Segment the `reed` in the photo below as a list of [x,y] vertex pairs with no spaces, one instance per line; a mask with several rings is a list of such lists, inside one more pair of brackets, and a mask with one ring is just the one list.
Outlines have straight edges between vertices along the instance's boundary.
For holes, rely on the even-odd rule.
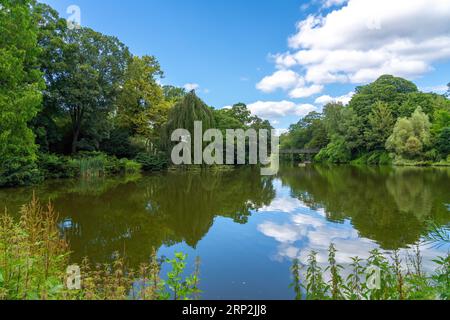
[[94,157],[87,157],[77,160],[79,164],[80,172],[81,177],[86,178],[96,178],[105,175],[106,170],[107,160],[104,156],[98,156]]
[[[6,212],[0,216],[0,300],[138,300],[197,299],[201,292],[198,287],[199,279],[199,260],[197,260],[194,273],[185,277],[186,260],[187,256],[181,253],[176,253],[173,260],[158,258],[155,249],[152,253],[149,262],[141,264],[137,271],[128,267],[125,260],[116,253],[112,263],[92,265],[86,257],[80,265],[81,277],[81,288],[77,290],[69,290],[66,286],[70,255],[69,245],[63,237],[57,225],[58,217],[52,205],[42,206],[34,195],[32,201],[22,208],[20,220],[16,221]],[[162,263],[167,263],[171,265],[172,269],[166,276],[164,281],[160,276]]]
[[[299,259],[295,259],[291,269],[294,281],[290,286],[294,288],[296,300],[338,300],[342,299],[351,300],[448,300],[450,295],[450,256],[435,258],[436,268],[433,273],[428,274],[423,271],[422,256],[418,245],[406,255],[406,269],[399,251],[393,251],[389,256],[382,253],[378,250],[373,250],[365,261],[357,257],[353,258],[349,268],[350,273],[345,280],[342,276],[343,267],[336,262],[336,255],[337,251],[333,243],[329,249],[328,265],[324,270],[317,262],[317,253],[313,251],[308,257],[307,266],[301,266]],[[373,277],[375,268],[379,271],[379,282],[377,286],[370,285],[368,280]],[[329,276],[329,281],[324,280],[323,269]]]

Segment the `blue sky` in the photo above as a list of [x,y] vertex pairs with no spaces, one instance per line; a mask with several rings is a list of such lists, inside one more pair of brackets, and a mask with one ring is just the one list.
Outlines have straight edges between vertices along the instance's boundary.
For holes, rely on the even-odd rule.
[[[383,73],[391,73],[411,79],[426,90],[442,91],[443,86],[450,81],[450,6],[448,0],[434,0],[434,10],[426,0],[315,0],[309,1],[285,0],[130,0],[126,3],[122,0],[97,1],[86,0],[44,0],[66,17],[70,17],[66,9],[71,5],[77,5],[81,11],[81,24],[106,34],[117,36],[136,55],[156,55],[165,73],[163,83],[180,86],[191,85],[207,104],[220,108],[239,102],[247,103],[253,112],[272,121],[276,128],[286,128],[309,111],[320,110],[323,104],[331,100],[348,101],[355,86],[369,82]],[[421,28],[417,29],[418,14],[420,14]]]

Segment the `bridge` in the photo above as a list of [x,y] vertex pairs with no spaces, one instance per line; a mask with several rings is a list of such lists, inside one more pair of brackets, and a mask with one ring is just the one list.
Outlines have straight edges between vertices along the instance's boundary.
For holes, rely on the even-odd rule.
[[290,156],[291,161],[294,162],[294,156],[297,155],[304,155],[306,159],[303,159],[308,162],[312,161],[315,155],[319,153],[321,149],[283,149],[279,151],[280,156],[281,155]]
[[319,153],[320,151],[320,149],[283,149],[278,152],[281,154],[285,154],[292,155],[297,154],[310,155],[314,155]]

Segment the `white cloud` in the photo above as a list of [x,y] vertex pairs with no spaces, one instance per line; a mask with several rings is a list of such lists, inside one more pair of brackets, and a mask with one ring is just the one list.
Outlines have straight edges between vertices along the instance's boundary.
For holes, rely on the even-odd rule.
[[285,101],[258,101],[247,106],[251,113],[265,119],[271,120],[288,116],[292,116],[303,117],[309,113],[313,111],[317,111],[317,109],[314,105],[308,104],[297,104],[293,102],[284,100]]
[[366,83],[374,80],[383,74],[391,74],[411,79],[415,78],[433,70],[433,63],[450,59],[450,5],[449,0],[379,0],[349,0],[345,6],[346,0],[323,0],[323,7],[339,6],[322,16],[321,14],[311,15],[297,24],[297,33],[289,38],[290,51],[273,56],[278,70],[271,76],[265,78],[257,85],[260,90],[270,92],[278,88],[289,90],[290,98],[304,98],[322,91],[324,85],[332,83]]
[[[289,132],[289,129],[283,128],[276,128],[275,130],[275,134],[278,136],[280,136]],[[272,123],[274,124],[273,121]]]
[[446,85],[437,85],[439,86],[434,86],[421,88],[421,91],[425,92],[429,92],[441,94],[445,94],[449,89],[450,88]]
[[295,72],[290,70],[280,70],[269,76],[265,77],[258,83],[256,87],[260,90],[264,92],[269,93],[279,89],[287,90],[295,87],[304,83],[303,79]]
[[325,8],[329,8],[335,6],[340,6],[348,2],[348,0],[323,0],[323,7]]
[[195,83],[188,83],[184,85],[183,88],[187,91],[197,90],[200,86],[199,84]]
[[260,209],[261,212],[278,212],[291,213],[295,212],[300,208],[307,208],[304,204],[297,199],[289,197],[281,197],[283,198],[278,198],[272,201],[272,203],[268,206],[266,206]]
[[319,93],[323,91],[324,87],[323,85],[312,85],[308,87],[298,87],[294,89],[289,92],[289,96],[292,98],[305,98]]
[[348,104],[355,93],[356,92],[350,92],[347,94],[342,96],[336,97],[332,97],[328,95],[324,95],[319,97],[315,100],[315,104],[322,106],[323,106],[329,103],[343,103],[341,104],[346,105]]
[[[271,75],[264,78],[256,85],[257,89],[258,89],[266,93],[274,92],[278,89],[282,89],[289,92],[289,96],[292,98],[305,98],[320,93],[324,89],[323,85],[316,85],[314,84],[306,87],[304,78],[294,71],[282,69],[277,71]],[[289,66],[290,62],[283,57],[279,56],[275,59],[284,65],[279,68],[284,68],[285,66]]]

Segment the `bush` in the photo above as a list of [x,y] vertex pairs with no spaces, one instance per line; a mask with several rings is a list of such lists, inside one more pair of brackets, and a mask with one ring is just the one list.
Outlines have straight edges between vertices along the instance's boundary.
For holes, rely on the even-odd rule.
[[153,155],[146,153],[139,153],[135,159],[135,161],[142,165],[142,169],[145,171],[160,171],[168,167],[168,161],[166,156],[162,153],[158,153],[157,155]]
[[67,157],[51,154],[41,153],[38,157],[38,165],[39,169],[42,173],[46,179],[51,179],[72,178],[76,177],[79,173],[79,168],[76,163]]
[[351,163],[357,165],[388,165],[392,163],[392,160],[388,153],[383,151],[376,151],[368,153],[367,153],[363,155],[357,159],[352,161]]
[[121,159],[120,161],[122,172],[126,174],[135,174],[141,172],[142,168],[142,165],[139,163],[135,161],[126,159]]
[[131,160],[125,159],[119,159],[113,156],[108,156],[100,152],[83,152],[77,155],[81,157],[75,160],[79,168],[80,173],[81,177],[87,178],[104,176],[111,175],[137,173],[141,171],[142,166],[139,162]]
[[314,159],[318,162],[325,162],[341,164],[350,162],[351,158],[351,154],[346,145],[345,140],[339,139],[329,144],[325,149],[324,147],[320,152]]
[[1,163],[0,172],[0,187],[13,187],[29,185],[38,183],[42,182],[44,178],[37,166],[33,161],[24,158],[20,158],[14,157],[7,160]]

